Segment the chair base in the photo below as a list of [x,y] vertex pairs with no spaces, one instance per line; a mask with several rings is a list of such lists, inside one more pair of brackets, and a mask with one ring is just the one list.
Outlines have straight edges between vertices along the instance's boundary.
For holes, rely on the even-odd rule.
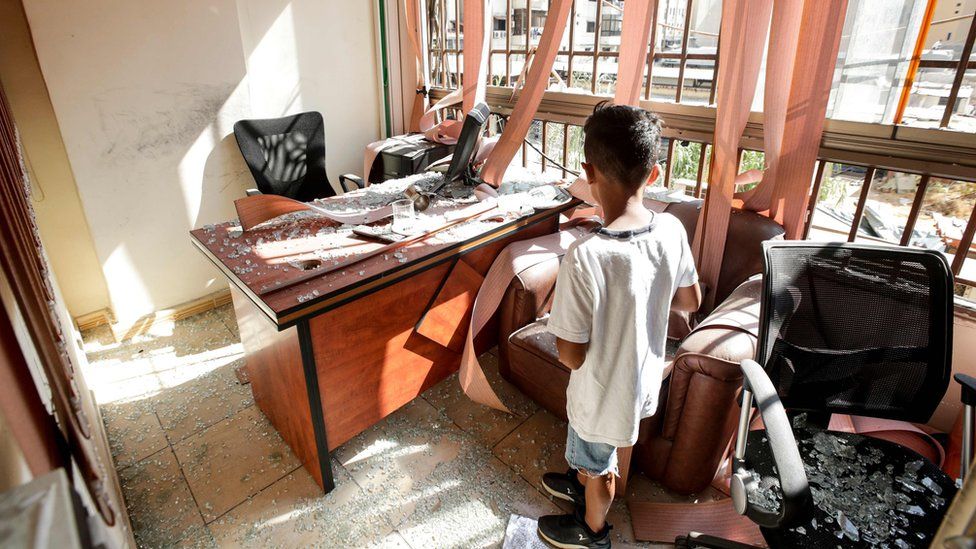
[[693,532],[685,536],[680,536],[675,539],[675,547],[678,549],[761,549],[755,546],[699,533]]
[[[763,536],[772,547],[929,547],[956,491],[954,481],[936,466],[909,449],[888,441],[850,433],[823,431],[805,426],[794,426],[794,431],[815,502],[807,515],[790,528],[762,529]],[[760,478],[761,494],[750,494],[750,502],[768,508],[778,508],[778,487],[772,482],[774,462],[765,431],[757,430],[749,433],[746,462]]]

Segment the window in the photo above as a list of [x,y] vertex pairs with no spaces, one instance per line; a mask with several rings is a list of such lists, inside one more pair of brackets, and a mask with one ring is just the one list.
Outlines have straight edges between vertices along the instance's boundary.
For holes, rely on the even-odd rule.
[[515,9],[512,15],[513,33],[516,35],[525,35],[527,26],[526,15],[526,9]]
[[[976,5],[972,5],[959,15],[954,15],[948,9],[942,10],[937,3],[929,22],[921,19],[910,29],[913,47],[925,26],[928,31],[922,46],[920,61],[913,71],[910,66],[899,90],[902,96],[902,102],[889,121],[895,124],[927,128],[943,128],[970,133],[976,132],[976,114],[973,107],[973,75],[976,71],[976,58],[973,54],[973,43],[976,38],[976,19],[972,13]],[[917,4],[924,6],[924,2],[917,0]]]
[[[954,2],[927,12],[928,0],[850,0],[827,115],[833,119],[976,132],[976,106],[973,77],[976,66],[973,41],[976,32],[973,14],[953,15],[953,11],[969,11]],[[658,0],[658,19],[652,30],[650,58],[644,77],[645,99],[704,105],[714,104],[714,85],[722,0]],[[575,88],[603,95],[614,94],[624,4],[622,0],[576,1],[556,61],[552,89]],[[546,0],[508,0],[494,3],[493,30],[489,72],[493,85],[513,86],[527,56],[540,39],[548,10]],[[458,56],[457,0],[428,0],[431,62],[432,81],[447,87],[458,81]],[[926,31],[918,63],[912,63],[924,26]],[[757,104],[761,104],[762,82],[757,90]]]
[[616,17],[604,14],[601,23],[601,34],[604,36],[620,36],[622,32],[622,20],[619,16]]
[[[972,248],[976,227],[976,141],[971,134],[976,133],[976,29],[969,3],[954,16],[952,4],[937,3],[934,13],[927,14],[928,0],[850,0],[833,80],[827,117],[844,123],[828,123],[824,137],[824,158],[819,159],[806,230],[811,238],[876,241],[938,249],[948,256],[965,295],[976,300],[976,249]],[[707,190],[714,114],[707,107],[715,102],[715,82],[722,0],[658,0],[657,21],[652,27],[643,81],[644,105],[658,111],[667,123],[660,164],[665,168],[659,184],[671,191],[702,197]],[[517,161],[531,169],[565,175],[578,169],[582,154],[582,123],[592,95],[611,96],[615,91],[624,2],[619,0],[576,0],[548,82],[550,91],[567,92],[548,104],[545,99]],[[488,70],[491,86],[512,87],[541,34],[547,12],[545,0],[509,0],[494,2],[493,29],[511,32],[492,33]],[[456,32],[451,22],[457,0],[427,0],[430,82],[435,100],[460,83]],[[760,150],[743,150],[740,156],[740,171],[762,166],[764,158]],[[493,103],[509,109],[513,104],[511,91],[494,89]],[[751,136],[750,148],[762,148],[761,136]],[[756,105],[760,107],[764,81],[760,79]]]

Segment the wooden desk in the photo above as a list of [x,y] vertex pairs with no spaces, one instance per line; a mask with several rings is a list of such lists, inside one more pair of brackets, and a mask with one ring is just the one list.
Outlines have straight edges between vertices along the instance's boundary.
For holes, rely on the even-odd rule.
[[[452,272],[470,280],[473,272],[484,275],[499,252],[509,243],[556,232],[560,213],[579,204],[574,202],[514,220],[482,222],[465,230],[403,248],[402,257],[378,256],[352,266],[273,293],[263,293],[302,274],[318,263],[328,267],[332,259],[321,259],[322,251],[344,249],[360,254],[379,245],[360,245],[335,233],[336,224],[322,218],[310,218],[242,233],[239,228],[228,223],[191,231],[191,240],[229,280],[255,402],[326,493],[335,487],[328,453],[459,369],[461,355],[455,342],[465,334],[474,292],[437,297],[441,290],[456,286]],[[419,334],[416,329],[434,302],[450,301],[448,323],[441,314],[437,328],[446,334],[447,346]],[[479,353],[494,344],[490,328],[478,340]]]

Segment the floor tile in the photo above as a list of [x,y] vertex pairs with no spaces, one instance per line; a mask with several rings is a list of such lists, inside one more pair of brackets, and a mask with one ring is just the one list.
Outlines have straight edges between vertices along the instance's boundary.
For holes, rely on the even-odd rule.
[[[253,403],[249,387],[239,384],[232,371],[244,361],[231,305],[186,319],[156,325],[148,332],[118,343],[107,326],[84,333],[85,348],[91,362],[85,373],[100,402],[139,544],[146,547],[266,547],[348,546],[433,548],[499,546],[511,512],[533,517],[567,511],[543,495],[538,485],[545,470],[564,470],[565,424],[499,378],[495,351],[480,357],[487,375],[516,415],[502,414],[471,402],[460,390],[456,374],[336,450],[334,458],[337,489],[325,497]],[[627,498],[657,501],[690,501],[715,497],[710,492],[689,498],[672,494],[640,474],[630,480]],[[629,513],[622,497],[610,510],[615,547],[649,547],[633,540]]]
[[209,526],[219,547],[278,547],[282,548],[396,546],[407,546],[387,521],[374,513],[375,501],[369,499],[338,462],[332,461],[336,480],[336,489],[324,497],[312,478],[304,468],[298,469],[233,509]]
[[217,549],[217,545],[211,533],[207,527],[200,529],[195,529],[186,537],[178,541],[174,546],[180,549]]
[[567,423],[544,409],[540,409],[496,446],[492,450],[496,456],[533,486],[541,488],[541,479],[543,474],[548,471],[566,472],[568,465],[564,458],[567,427]]
[[230,418],[189,437],[173,446],[177,457],[202,514],[208,523],[297,468],[301,464],[260,411],[252,406]]
[[147,352],[159,372],[172,383],[178,383],[185,378],[187,366],[194,365],[223,364],[243,357],[243,348],[239,340],[225,325],[216,312],[209,312],[179,320],[174,323],[165,323],[159,327],[153,326],[153,332],[144,337],[157,338],[147,345]]
[[444,413],[462,429],[483,442],[489,447],[493,446],[539,409],[537,404],[523,394],[515,387],[502,379],[498,372],[498,359],[494,352],[483,354],[479,359],[490,382],[497,391],[502,402],[509,406],[513,414],[504,413],[474,402],[462,392],[456,373],[424,393],[423,397],[436,408]]
[[250,387],[239,382],[233,370],[244,363],[244,359],[239,359],[203,373],[199,376],[172,387],[161,389],[151,400],[160,422],[170,441],[175,443],[198,431],[229,417],[254,403]]
[[214,310],[227,328],[239,341],[240,338],[240,334],[234,309],[233,303],[229,303],[219,307]]
[[100,328],[87,332],[85,347],[89,363],[84,370],[87,382],[95,393],[97,402],[104,404],[152,397],[169,388],[176,387],[243,356],[243,347],[216,314],[211,311],[206,313],[178,321],[162,321],[153,325],[149,331],[117,343]]
[[205,526],[172,450],[167,448],[122,470],[119,477],[138,546],[154,548],[176,546],[180,540],[200,536]]
[[96,402],[102,405],[140,400],[157,393],[163,386],[149,357],[139,349],[126,345],[113,343],[87,354],[88,363],[84,365],[82,370],[87,384],[95,394]]
[[85,353],[97,351],[100,348],[106,347],[116,343],[115,338],[110,326],[106,325],[103,325],[81,332]]
[[145,458],[168,446],[166,437],[156,415],[147,401],[141,400],[131,402],[115,403],[102,406],[100,410],[105,423],[107,436],[116,467],[121,469]]
[[220,313],[216,310],[211,310],[203,313],[175,321],[171,333],[174,343],[174,347],[178,349],[191,347],[208,348],[220,345],[227,342],[240,341],[225,324]]
[[514,512],[529,516],[537,516],[558,511],[555,506],[498,460],[475,438],[462,431],[423,399],[417,399],[341,447],[335,455],[375,504],[376,512],[386,517],[412,547],[492,547],[501,541],[510,514]]

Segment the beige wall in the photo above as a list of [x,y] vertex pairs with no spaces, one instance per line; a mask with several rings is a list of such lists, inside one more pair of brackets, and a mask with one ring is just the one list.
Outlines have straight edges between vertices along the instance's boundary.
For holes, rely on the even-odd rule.
[[31,182],[33,203],[42,239],[51,256],[52,269],[64,291],[67,307],[74,317],[109,307],[108,293],[65,150],[51,103],[35,54],[21,0],[0,0],[0,26],[3,30],[3,38],[0,42],[0,78],[19,129]]
[[340,173],[360,171],[363,145],[379,136],[381,98],[375,71],[374,1],[271,0],[179,0],[159,2],[24,0],[38,57],[60,127],[116,318],[125,323],[150,312],[200,297],[226,286],[221,276],[189,243],[187,230],[234,217],[233,201],[253,184],[231,134],[233,122],[241,118],[279,116],[305,110],[319,110],[325,115],[329,176],[336,181]]
[[929,48],[937,42],[957,44],[962,44],[965,40],[972,21],[972,15],[976,9],[976,0],[942,0],[937,2],[933,15],[933,24],[928,33],[925,47]]

